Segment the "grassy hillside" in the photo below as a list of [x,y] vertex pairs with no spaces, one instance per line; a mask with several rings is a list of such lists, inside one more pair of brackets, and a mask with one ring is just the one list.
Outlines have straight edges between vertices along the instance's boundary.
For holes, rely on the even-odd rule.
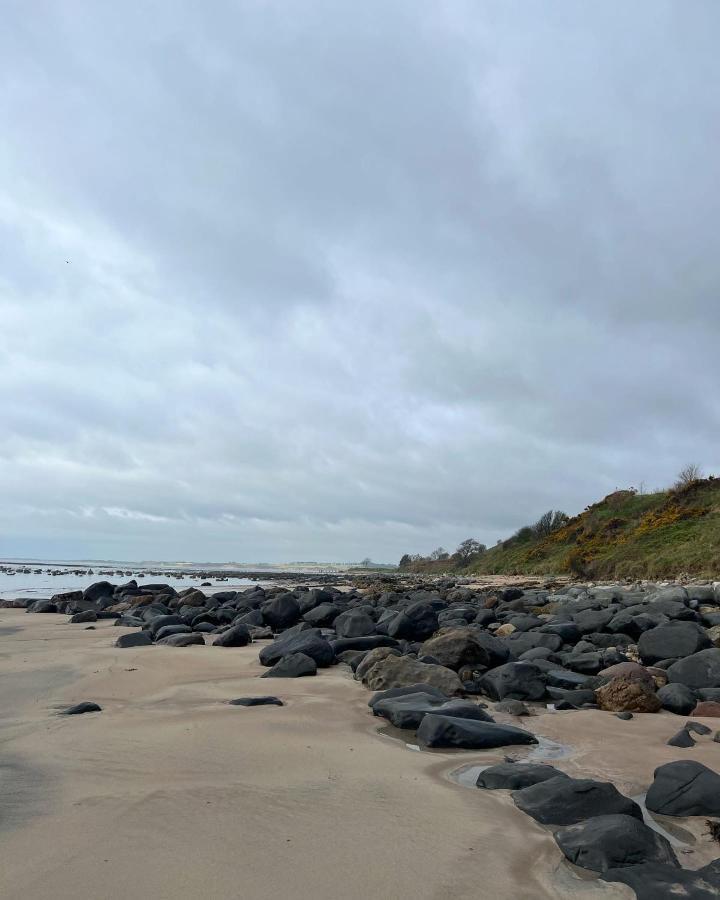
[[687,573],[697,576],[720,577],[720,479],[709,478],[695,481],[683,488],[659,493],[640,495],[632,491],[617,491],[592,506],[546,537],[512,538],[487,551],[470,566],[467,572],[489,574],[573,574],[579,577],[604,578],[616,577],[661,578]]

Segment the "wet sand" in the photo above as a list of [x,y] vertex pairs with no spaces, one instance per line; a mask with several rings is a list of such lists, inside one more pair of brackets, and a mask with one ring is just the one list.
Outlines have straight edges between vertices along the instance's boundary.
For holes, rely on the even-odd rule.
[[[0,838],[4,846],[0,893],[4,900],[182,898],[312,898],[327,900],[379,897],[436,900],[544,898],[630,898],[630,889],[591,880],[567,868],[549,832],[515,809],[507,793],[469,790],[448,777],[459,765],[500,761],[503,753],[417,753],[378,731],[382,724],[367,709],[368,694],[343,666],[323,671],[316,678],[259,680],[258,648],[153,647],[118,650],[111,643],[123,630],[101,620],[93,632],[67,622],[67,617],[0,609],[0,728]],[[573,712],[538,716],[522,722],[540,735],[573,745],[572,755],[557,764],[570,773],[613,777],[620,788],[637,794],[649,784],[655,766],[685,754],[717,768],[718,744],[700,744],[690,752],[663,746],[684,720],[663,714],[622,722],[605,713]],[[286,707],[240,708],[225,703],[234,697],[269,693],[280,695]],[[57,709],[84,700],[98,701],[104,712],[77,717],[57,717]],[[694,853],[682,862],[694,869],[716,854],[708,839],[700,837]]]

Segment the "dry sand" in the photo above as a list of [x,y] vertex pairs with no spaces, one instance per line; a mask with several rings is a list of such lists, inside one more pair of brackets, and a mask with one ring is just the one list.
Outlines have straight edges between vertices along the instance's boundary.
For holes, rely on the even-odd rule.
[[[549,832],[515,809],[506,793],[470,790],[449,780],[449,772],[466,763],[494,763],[503,753],[420,753],[377,731],[382,723],[368,714],[367,693],[342,666],[321,672],[317,678],[258,681],[257,648],[113,648],[113,640],[125,631],[100,621],[94,631],[67,624],[67,617],[0,609],[0,727],[0,839],[3,845],[0,895],[6,900],[125,900],[207,898],[351,900],[368,897],[434,899],[632,898],[630,889],[589,879],[566,867]],[[634,793],[647,786],[654,766],[685,753],[716,767],[720,744],[701,744],[691,751],[674,751],[663,744],[684,720],[662,714],[623,722],[601,712],[569,712],[523,720],[539,734],[574,745],[573,755],[558,764],[567,772],[610,777]],[[280,695],[286,707],[228,707],[229,698],[267,693]],[[82,700],[98,701],[104,712],[76,717],[57,717],[57,709]],[[694,853],[682,861],[694,869],[715,855],[708,839],[700,836]]]

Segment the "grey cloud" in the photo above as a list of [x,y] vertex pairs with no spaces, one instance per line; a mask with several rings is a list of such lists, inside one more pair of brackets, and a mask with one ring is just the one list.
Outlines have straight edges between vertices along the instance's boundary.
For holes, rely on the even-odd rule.
[[92,7],[48,1],[38,10],[11,3],[0,39],[0,116],[9,126],[0,149],[0,380],[3,408],[0,528],[8,554],[237,559],[396,557],[474,535],[490,544],[551,506],[574,511],[619,485],[666,483],[689,458],[717,467],[719,218],[720,65],[713,42],[720,16],[714,3],[575,4],[382,2],[215,3],[211,9],[174,1]]

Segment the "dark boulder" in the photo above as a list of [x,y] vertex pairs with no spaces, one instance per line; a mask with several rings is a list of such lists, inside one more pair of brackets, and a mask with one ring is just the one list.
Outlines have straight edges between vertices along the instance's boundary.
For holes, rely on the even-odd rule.
[[334,622],[334,627],[338,638],[359,638],[375,635],[376,625],[374,621],[367,612],[361,609],[350,609],[338,615]]
[[245,697],[234,699],[229,701],[230,705],[245,707],[250,707],[271,705],[276,706],[282,706],[285,704],[280,699],[274,696],[255,696],[253,697]]
[[512,796],[516,806],[536,820],[544,824],[561,825],[571,825],[594,816],[615,814],[630,815],[642,821],[642,811],[635,802],[621,794],[613,784],[586,779],[551,779],[514,792]]
[[548,686],[547,692],[550,697],[555,703],[567,703],[573,708],[580,708],[587,705],[594,705],[596,701],[595,692],[589,689],[569,690]]
[[420,601],[411,605],[398,614],[388,625],[387,631],[389,636],[398,639],[404,639],[414,641],[422,641],[430,637],[438,629],[438,619],[437,614],[433,607],[428,603]]
[[98,618],[97,613],[93,610],[86,610],[74,614],[70,619],[70,623],[75,624],[95,622]]
[[107,581],[100,581],[92,584],[85,589],[82,593],[82,599],[96,602],[102,598],[109,597],[113,597],[116,587]]
[[270,677],[291,678],[317,675],[317,666],[315,660],[303,653],[292,653],[283,657],[270,669],[261,676],[264,678]]
[[217,636],[213,642],[213,646],[230,647],[243,647],[250,643],[252,639],[248,626],[244,624],[237,623]]
[[476,784],[478,788],[493,789],[519,790],[552,778],[567,778],[566,774],[549,765],[525,763],[502,763],[484,769],[478,777]]
[[373,708],[374,714],[383,717],[394,726],[401,729],[417,729],[426,715],[431,714],[489,722],[494,721],[481,707],[470,701],[453,699],[449,700],[439,700],[426,693],[418,693],[378,701]]
[[179,616],[170,614],[168,615],[162,614],[164,615],[155,616],[149,620],[146,620],[146,627],[151,637],[154,641],[158,632],[164,627],[171,625],[181,625],[185,624]]
[[611,869],[600,876],[606,882],[627,884],[635,893],[637,900],[716,900],[720,895],[720,874],[716,860],[702,868],[694,871],[650,862],[642,864]]
[[427,714],[423,719],[417,732],[417,739],[421,745],[432,748],[486,749],[503,746],[521,744],[521,745],[538,743],[536,737],[529,732],[519,728],[487,722],[441,715]]
[[643,664],[652,665],[661,660],[669,658],[682,659],[712,646],[711,642],[704,630],[694,622],[677,620],[660,625],[641,634],[638,643],[638,651]]
[[304,621],[308,623],[313,627],[331,627],[342,611],[341,607],[334,603],[330,602],[323,602],[306,612],[303,616]]
[[119,636],[115,642],[115,646],[119,648],[127,648],[143,646],[148,646],[152,644],[152,639],[147,631],[140,631],[136,632],[132,632]]
[[696,689],[705,688],[720,688],[720,648],[711,647],[693,654],[670,665],[667,670],[668,679],[669,683],[680,683]]
[[197,645],[204,645],[205,642],[202,634],[194,632],[190,633],[172,634],[157,641],[157,645],[162,645],[174,647],[185,647]]
[[562,647],[563,641],[560,635],[538,631],[512,633],[506,640],[510,652],[516,657],[529,650],[544,647],[554,653],[558,651]]
[[425,694],[441,702],[449,700],[451,698],[433,685],[417,683],[402,687],[395,687],[374,693],[368,702],[368,706],[372,709],[382,700],[407,696],[420,693]]
[[85,701],[69,707],[62,711],[61,715],[78,715],[82,714],[102,711],[102,708],[96,703],[89,701]]
[[275,630],[285,629],[293,625],[299,620],[301,612],[298,602],[294,595],[290,593],[284,593],[264,602],[260,607],[265,623]]
[[160,641],[167,637],[177,634],[191,634],[193,629],[189,626],[182,624],[177,624],[175,625],[167,625],[162,627],[155,633],[154,638],[156,641]]
[[556,842],[567,859],[573,864],[598,873],[606,872],[611,869],[651,862],[680,867],[669,841],[635,817],[619,814],[596,816],[587,820],[557,830],[554,834]]
[[482,677],[481,686],[492,699],[497,700],[509,699],[528,700],[541,700],[545,695],[545,682],[542,671],[533,664],[517,662],[504,664],[493,669]]
[[689,748],[695,746],[695,742],[686,728],[683,728],[667,741],[667,745],[680,748]]
[[260,663],[265,666],[273,666],[283,657],[293,654],[303,654],[313,659],[317,666],[326,667],[331,666],[335,659],[335,654],[331,645],[317,630],[308,630],[287,638],[282,636],[260,650],[259,659]]
[[489,634],[470,627],[461,627],[446,630],[423,643],[423,652],[434,657],[443,665],[456,671],[464,667],[494,668],[508,661],[510,651],[504,641]]
[[337,655],[348,650],[369,650],[381,647],[398,647],[398,641],[385,635],[373,635],[365,637],[337,639],[330,641],[331,646]]
[[654,773],[654,779],[647,793],[646,802],[647,809],[658,814],[673,816],[720,816],[720,775],[698,762],[691,760],[679,760],[658,767]]
[[589,634],[593,632],[599,632],[603,631],[619,610],[614,606],[603,609],[597,610],[588,609],[577,613],[573,615],[573,619],[579,631],[583,634]]

